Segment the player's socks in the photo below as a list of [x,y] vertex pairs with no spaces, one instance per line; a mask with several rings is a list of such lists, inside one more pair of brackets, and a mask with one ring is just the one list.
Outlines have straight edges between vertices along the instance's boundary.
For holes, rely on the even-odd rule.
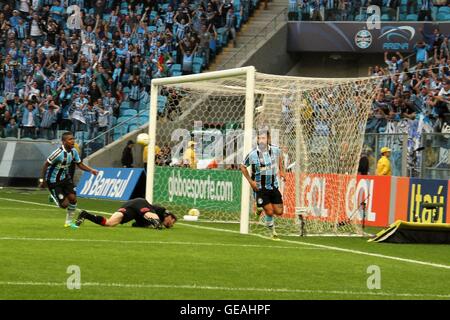
[[82,211],[79,216],[77,220],[77,225],[80,225],[84,219],[86,219],[96,224],[104,226],[107,220],[107,219],[101,216],[91,214],[86,211]]
[[267,227],[271,229],[273,229],[274,223],[273,217],[268,215],[266,215],[265,218],[265,222]]
[[74,217],[77,205],[75,204],[70,204],[70,202],[67,208],[67,211],[65,225],[70,225],[72,222],[73,217]]

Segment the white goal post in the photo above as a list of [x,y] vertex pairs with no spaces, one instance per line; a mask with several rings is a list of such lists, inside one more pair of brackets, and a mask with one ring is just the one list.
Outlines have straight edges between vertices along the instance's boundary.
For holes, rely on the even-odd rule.
[[[177,84],[185,82],[198,81],[206,81],[214,79],[219,79],[238,76],[246,76],[245,113],[244,138],[243,153],[246,154],[251,151],[252,143],[253,117],[254,107],[254,97],[255,75],[256,71],[253,66],[239,68],[205,73],[200,74],[154,79],[152,80],[151,89],[150,109],[149,130],[149,148],[148,159],[155,159],[156,131],[158,107],[158,99],[159,87],[165,85]],[[250,187],[246,182],[244,177],[242,177],[242,184],[240,232],[244,234],[248,234],[250,203]],[[148,174],[146,184],[146,200],[153,204],[154,174]],[[155,161],[148,161],[147,166],[147,172],[152,173],[155,168]]]
[[[270,129],[271,144],[279,146],[286,172],[286,180],[279,185],[284,201],[284,214],[274,219],[279,233],[288,235],[311,234],[360,234],[360,215],[353,203],[358,203],[359,195],[350,194],[346,188],[356,176],[359,157],[362,149],[365,127],[371,108],[372,101],[380,82],[377,77],[355,78],[312,78],[271,75],[256,72],[253,66],[239,68],[192,75],[154,79],[151,86],[148,159],[147,166],[146,199],[151,203],[155,202],[168,207],[180,215],[186,214],[192,208],[199,209],[201,221],[240,223],[240,233],[245,234],[251,232],[266,232],[264,214],[251,214],[256,208],[250,186],[238,169],[244,158],[256,144],[255,129],[263,126]],[[161,152],[155,159],[155,149]]]

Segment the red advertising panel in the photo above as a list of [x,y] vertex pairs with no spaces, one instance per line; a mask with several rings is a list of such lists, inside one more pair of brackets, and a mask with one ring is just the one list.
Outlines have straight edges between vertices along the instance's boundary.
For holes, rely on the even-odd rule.
[[[366,204],[365,222],[369,226],[379,226],[383,227],[388,225],[389,208],[390,200],[390,177],[364,176],[359,176],[355,179],[347,175],[327,174],[315,175],[302,175],[300,181],[300,193],[301,197],[299,206],[307,209],[308,215],[320,218],[333,220],[338,215],[340,220],[347,218],[356,218],[362,222],[363,214],[363,208],[362,203]],[[295,210],[295,188],[294,173],[288,173],[284,186],[283,195],[285,207],[285,216],[293,217]]]
[[408,211],[408,201],[410,182],[410,178],[406,177],[396,177],[396,184],[395,207],[395,217],[393,222],[398,220],[407,221]]
[[361,205],[364,201],[366,203],[365,224],[369,226],[385,227],[385,226],[389,225],[389,214],[391,190],[391,178],[384,176],[357,176],[357,179],[351,179],[347,187],[346,204],[346,212],[348,216],[355,210],[360,210],[359,217],[362,221],[362,214]]

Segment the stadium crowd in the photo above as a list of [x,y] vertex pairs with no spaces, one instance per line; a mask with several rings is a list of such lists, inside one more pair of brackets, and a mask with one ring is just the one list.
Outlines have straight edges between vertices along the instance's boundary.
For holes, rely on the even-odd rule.
[[[57,130],[71,130],[76,133],[85,131],[88,139],[92,139],[100,132],[108,130],[119,116],[124,100],[128,108],[136,110],[145,109],[149,98],[148,91],[152,79],[183,74],[197,73],[208,67],[217,50],[216,41],[219,36],[230,36],[234,41],[240,25],[246,21],[258,2],[247,0],[236,1],[226,0],[179,0],[175,1],[149,0],[108,1],[100,0],[23,0],[19,1],[1,1],[0,6],[0,137],[17,137],[19,132],[21,137],[51,139],[56,138]],[[171,99],[171,93],[167,93],[166,101]]]
[[385,132],[390,122],[400,122],[404,120],[415,120],[420,118],[424,120],[423,131],[426,126],[433,128],[433,132],[442,132],[445,122],[449,123],[450,89],[450,45],[448,35],[441,34],[439,30],[435,29],[433,35],[428,37],[416,43],[414,48],[415,52],[415,64],[411,63],[399,52],[391,54],[384,53],[385,66],[375,66],[369,68],[369,75],[381,76],[382,84],[375,96],[373,103],[372,114],[366,128],[366,132]]
[[330,21],[361,21],[366,19],[366,10],[368,6],[375,5],[381,9],[381,20],[407,20],[412,21],[437,20],[448,21],[447,15],[450,15],[449,0],[289,0],[289,20],[316,21],[321,21],[325,20]]

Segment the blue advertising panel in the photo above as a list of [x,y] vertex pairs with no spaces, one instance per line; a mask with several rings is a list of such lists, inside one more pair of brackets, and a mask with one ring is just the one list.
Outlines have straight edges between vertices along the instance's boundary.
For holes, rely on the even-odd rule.
[[[446,223],[446,212],[448,197],[448,180],[434,180],[411,178],[410,180],[410,184],[408,200],[408,214],[407,218],[409,222],[436,223]],[[430,208],[425,208],[422,206],[426,203],[432,203],[443,204],[435,210]]]
[[77,195],[80,197],[116,200],[129,200],[131,197],[137,185],[142,174],[144,174],[144,169],[124,168],[98,168],[99,174],[95,176],[87,172],[84,172],[77,187]]
[[288,52],[359,52],[363,53],[370,52],[374,53],[387,51],[392,52],[400,51],[409,53],[414,50],[414,45],[420,40],[424,39],[428,44],[432,44],[433,40],[433,30],[438,27],[442,34],[450,34],[450,24],[447,20],[438,23],[432,22],[413,22],[409,21],[395,22],[391,21],[387,22],[382,21],[379,27],[375,27],[365,22],[288,22]]

